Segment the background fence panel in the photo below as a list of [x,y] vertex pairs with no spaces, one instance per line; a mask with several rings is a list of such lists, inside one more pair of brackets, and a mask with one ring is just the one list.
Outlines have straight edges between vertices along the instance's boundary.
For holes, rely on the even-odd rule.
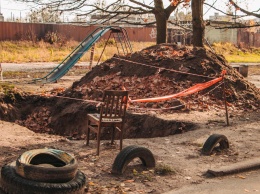
[[[81,41],[91,32],[99,26],[87,26],[67,24],[54,24],[32,23],[27,23],[5,22],[0,22],[0,41],[9,40],[39,40],[44,39],[45,35],[49,32],[54,32],[61,35],[66,39],[76,40],[77,41]],[[125,27],[126,31],[127,30],[130,41],[145,42],[156,42],[156,27]],[[245,47],[260,47],[260,30],[250,31],[246,29],[237,29],[237,43],[235,44]],[[185,44],[190,43],[191,34],[184,38],[189,38],[189,41],[187,40],[184,41]],[[169,36],[173,36],[172,31],[168,30]],[[109,34],[106,34],[103,38],[107,38]],[[174,42],[178,41],[174,39]]]
[[[28,23],[4,22],[0,22],[0,41],[9,40],[33,40],[31,39],[39,40],[44,39],[45,35],[49,32],[54,32],[59,34],[63,36],[64,38],[78,41],[82,41],[88,34],[94,31],[98,26],[84,26],[64,24],[50,24]],[[126,27],[129,37],[131,41],[153,42],[157,41],[154,36],[155,28],[137,27],[139,28]],[[107,38],[108,34],[103,37],[103,38]]]

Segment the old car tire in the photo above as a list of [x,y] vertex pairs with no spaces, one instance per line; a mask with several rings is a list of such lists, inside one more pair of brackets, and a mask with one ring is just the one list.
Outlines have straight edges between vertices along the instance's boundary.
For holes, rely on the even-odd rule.
[[76,174],[78,165],[76,159],[71,155],[66,152],[59,150],[53,149],[49,149],[40,149],[30,150],[20,155],[16,161],[16,167],[15,169],[17,174],[26,179],[43,182],[55,183],[59,183],[66,182],[73,179]]
[[142,147],[134,145],[130,146],[128,146],[123,149],[119,153],[116,157],[113,164],[112,169],[112,173],[115,174],[123,174],[128,164],[135,158],[140,158],[142,162],[143,165],[147,167],[155,167],[155,161],[154,157],[152,153],[149,149]]
[[210,136],[209,137],[204,144],[202,149],[202,153],[206,155],[210,155],[215,147],[216,147],[217,144],[219,144],[219,149],[221,150],[228,149],[229,147],[229,143],[227,137],[225,135],[217,134],[213,134]]
[[15,162],[12,163],[4,166],[3,165],[1,172],[1,177],[0,184],[1,182],[1,187],[6,193],[11,194],[79,194],[84,193],[85,188],[84,187],[86,182],[86,178],[84,174],[80,171],[78,170],[74,178],[71,180],[67,182],[63,183],[51,183],[39,182],[31,180],[26,179],[16,174],[15,169]]

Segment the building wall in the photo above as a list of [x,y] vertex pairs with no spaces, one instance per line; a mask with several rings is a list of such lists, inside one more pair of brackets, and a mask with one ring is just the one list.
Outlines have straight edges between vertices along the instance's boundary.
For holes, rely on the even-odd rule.
[[230,42],[234,44],[237,44],[237,38],[238,30],[234,28],[230,29],[226,28],[227,29],[215,29],[215,28],[210,26],[206,26],[205,33],[205,37],[208,41],[211,44],[215,42]]

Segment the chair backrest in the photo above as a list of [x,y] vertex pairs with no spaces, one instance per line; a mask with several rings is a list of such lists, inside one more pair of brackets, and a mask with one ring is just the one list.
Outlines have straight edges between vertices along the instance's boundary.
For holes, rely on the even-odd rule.
[[103,96],[103,105],[101,106],[101,110],[100,114],[101,118],[114,118],[112,119],[120,118],[124,118],[127,106],[128,96],[128,91],[121,91],[109,90],[105,90]]

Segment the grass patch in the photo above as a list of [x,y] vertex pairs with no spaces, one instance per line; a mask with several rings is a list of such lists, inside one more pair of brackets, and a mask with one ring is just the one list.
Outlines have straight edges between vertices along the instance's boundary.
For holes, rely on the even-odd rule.
[[226,60],[231,63],[259,63],[260,61],[260,55],[259,55],[252,53],[248,53],[244,54],[242,53],[243,54],[231,55],[225,55]]
[[14,85],[7,83],[0,83],[0,95],[2,99],[6,102],[14,102],[18,96],[19,97],[20,97],[19,93],[17,89]]
[[15,88],[15,86],[11,84],[7,83],[0,83],[0,92],[2,92],[6,94],[7,93],[10,91],[13,91]]
[[[79,42],[75,41],[69,41],[61,43],[54,43],[52,44],[42,41],[35,42],[31,41],[0,41],[0,62],[10,63],[43,62],[60,62],[74,50],[78,46]],[[233,44],[229,43],[214,43],[212,46],[216,53],[222,55],[226,58],[228,62],[237,63],[260,63],[260,48],[240,49]],[[120,49],[122,47],[112,39],[110,39],[103,54],[101,58],[101,62],[111,58],[114,54],[118,54],[117,45]],[[133,52],[139,51],[155,44],[154,42],[131,42]],[[105,45],[107,40],[101,40],[95,44],[95,48],[94,61],[98,61]],[[84,54],[80,60],[80,62],[90,62],[90,50]],[[122,50],[120,50],[120,54],[123,54]]]
[[260,48],[241,49],[235,46],[234,44],[230,43],[214,43],[212,46],[216,53],[219,54],[223,55],[229,63],[260,63]]
[[[0,62],[8,63],[12,63],[43,62],[60,62],[74,50],[79,44],[79,42],[73,41],[68,41],[62,44],[58,43],[51,44],[43,41],[34,42],[30,41],[0,41]],[[118,54],[117,48],[115,42],[111,40],[107,46],[102,56],[101,61],[104,61],[110,58],[115,54]],[[103,50],[105,43],[104,41],[99,41],[95,46],[95,50],[94,61],[98,61]],[[150,42],[151,43],[132,42],[133,52],[138,51],[149,46],[155,44]],[[90,50],[84,54],[80,60],[80,62],[86,62],[90,61]],[[123,54],[122,50],[119,54]]]
[[176,174],[176,171],[169,166],[164,164],[160,164],[156,166],[154,170],[155,173],[159,175],[166,176],[164,175],[169,175]]

